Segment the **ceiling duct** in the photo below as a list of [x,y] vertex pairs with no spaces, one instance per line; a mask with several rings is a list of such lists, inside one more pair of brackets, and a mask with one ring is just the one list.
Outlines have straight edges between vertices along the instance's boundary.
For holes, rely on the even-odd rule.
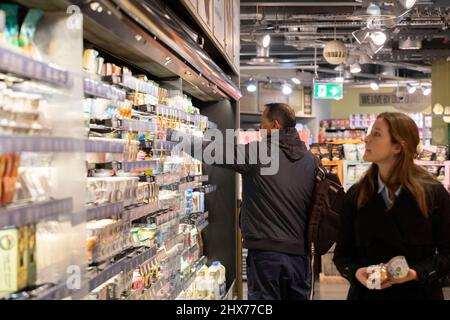
[[380,66],[381,72],[379,73],[383,76],[396,76],[396,68],[392,66]]
[[398,16],[394,12],[391,7],[387,6],[382,2],[371,0],[362,0],[362,8],[356,10],[348,19],[355,20],[359,20],[377,22],[381,22],[394,19]]
[[408,50],[418,50],[422,48],[422,41],[417,39],[413,40],[409,37],[406,39],[400,39],[399,42],[399,49]]

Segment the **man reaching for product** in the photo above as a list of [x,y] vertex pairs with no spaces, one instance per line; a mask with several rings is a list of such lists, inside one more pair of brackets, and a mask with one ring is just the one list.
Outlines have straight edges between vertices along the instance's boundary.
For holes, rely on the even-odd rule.
[[[310,280],[310,259],[305,247],[305,233],[315,180],[315,164],[313,156],[306,148],[295,128],[296,122],[294,111],[287,104],[274,103],[266,105],[261,118],[261,129],[267,130],[267,137],[260,142],[253,142],[245,146],[235,146],[231,164],[226,162],[227,158],[223,152],[223,162],[207,163],[236,171],[242,175],[242,201],[240,221],[244,247],[248,249],[247,266],[248,296],[249,300],[292,299],[308,300],[311,287]],[[262,170],[274,164],[263,160],[259,151],[266,148],[271,156],[270,161],[276,163],[278,170],[268,174]],[[191,155],[199,158],[200,151],[189,148]],[[203,151],[208,146],[203,145]]]

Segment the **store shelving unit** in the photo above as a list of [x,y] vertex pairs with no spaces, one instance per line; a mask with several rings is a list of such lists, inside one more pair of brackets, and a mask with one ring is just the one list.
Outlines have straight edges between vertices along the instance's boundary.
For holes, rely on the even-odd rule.
[[343,163],[343,186],[345,191],[348,191],[353,184],[357,183],[362,176],[361,176],[356,179],[350,179],[348,174],[348,170],[350,166],[363,166],[367,170],[371,164],[371,163],[356,160],[344,160]]
[[433,166],[444,167],[444,179],[442,183],[446,189],[450,192],[450,161],[435,161],[419,160],[415,160],[415,164],[422,166],[423,166],[426,170],[428,166]]
[[[54,16],[44,14],[45,28],[37,31],[38,40],[49,34],[53,45],[60,50],[49,52],[44,43],[36,41],[47,62],[38,61],[25,55],[19,50],[0,47],[0,71],[47,85],[58,92],[58,99],[51,101],[52,133],[47,136],[0,136],[0,153],[53,153],[51,167],[54,191],[50,200],[11,206],[0,209],[0,226],[20,226],[64,218],[66,235],[58,238],[65,240],[57,245],[66,249],[62,257],[56,255],[38,270],[38,284],[48,282],[56,285],[30,298],[41,299],[83,298],[91,291],[121,272],[130,271],[163,253],[161,258],[182,240],[178,235],[160,244],[160,252],[155,247],[128,249],[97,269],[89,272],[86,245],[86,222],[110,218],[125,224],[146,218],[168,207],[158,202],[125,206],[123,201],[86,207],[85,162],[88,153],[99,159],[115,159],[104,163],[112,163],[115,169],[130,172],[151,171],[159,188],[165,183],[174,185],[179,193],[191,188],[206,193],[205,207],[209,210],[193,225],[201,233],[205,249],[202,257],[195,264],[195,269],[206,263],[208,259],[221,261],[226,266],[228,287],[235,282],[237,227],[234,214],[236,210],[236,176],[223,169],[205,167],[201,175],[186,177],[173,175],[171,181],[157,175],[162,160],[115,160],[126,151],[123,141],[86,137],[86,127],[83,121],[83,97],[101,98],[121,103],[136,90],[155,98],[150,104],[138,107],[133,112],[139,115],[147,114],[181,120],[197,126],[206,119],[206,127],[212,129],[236,128],[239,111],[238,75],[234,74],[232,80],[205,54],[199,55],[197,50],[203,50],[186,35],[179,35],[178,40],[187,44],[183,50],[167,38],[153,36],[172,27],[172,21],[160,20],[166,7],[162,1],[149,3],[156,13],[147,11],[141,4],[119,4],[114,6],[122,15],[111,15],[106,12],[94,12],[85,1],[71,1],[82,9],[85,30],[69,28],[68,15]],[[161,86],[191,94],[194,103],[208,119],[160,105],[154,87],[136,77],[125,75],[118,79],[99,79],[82,72],[83,40],[106,56],[120,61],[132,69],[159,81]],[[160,124],[146,120],[121,119],[115,123],[91,123],[91,129],[107,132],[122,131],[156,133]],[[68,290],[65,276],[68,266],[78,266],[82,272],[83,284],[81,290]],[[166,155],[173,151],[175,143],[158,139],[151,147],[158,155]],[[66,10],[67,1],[56,1],[40,5],[44,11]],[[177,285],[170,297],[174,298],[189,285],[186,281]],[[201,245],[197,244],[184,250],[190,255],[200,250]],[[144,13],[145,19],[134,19]],[[50,271],[55,264],[59,270]],[[177,30],[166,35],[177,35]],[[71,39],[71,45],[67,46],[67,39]],[[197,79],[194,75],[207,75]],[[28,1],[19,1],[23,6]],[[144,41],[137,40],[138,34]],[[207,181],[212,184],[202,186]],[[32,7],[40,6],[33,2]],[[171,63],[166,63],[169,56]],[[188,281],[193,281],[194,275]]]
[[29,204],[3,208],[0,209],[0,228],[11,226],[19,227],[36,223],[43,220],[56,217],[61,214],[66,213],[72,213],[73,207],[72,198],[64,198],[66,199],[44,201],[32,203]]
[[341,160],[336,160],[334,161],[326,161],[322,162],[322,165],[325,167],[337,167],[338,177],[342,184],[343,182],[343,161]]

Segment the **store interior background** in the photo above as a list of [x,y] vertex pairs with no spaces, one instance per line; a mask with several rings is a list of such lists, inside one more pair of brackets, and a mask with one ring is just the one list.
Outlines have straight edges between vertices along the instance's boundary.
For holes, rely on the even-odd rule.
[[[257,128],[258,117],[264,104],[270,102],[287,102],[296,110],[298,128],[307,128],[311,134],[310,142],[324,142],[320,132],[335,131],[324,127],[321,121],[327,119],[348,119],[353,115],[377,114],[392,111],[420,114],[427,118],[429,128],[423,128],[422,143],[436,145],[448,145],[450,132],[443,116],[432,109],[437,103],[446,106],[450,103],[450,49],[448,23],[449,2],[445,1],[414,0],[414,7],[389,26],[389,21],[380,22],[381,26],[372,31],[383,30],[387,39],[377,53],[371,52],[369,40],[360,44],[352,34],[367,29],[369,16],[359,19],[360,12],[367,12],[370,4],[380,4],[375,1],[259,1],[241,0],[241,34],[240,71],[242,98],[240,102],[241,128],[248,129]],[[345,299],[349,284],[339,276],[332,263],[331,254],[323,256],[316,286],[316,299]],[[343,98],[339,100],[331,99],[312,99],[312,110],[305,110],[305,87],[312,87],[315,80],[343,84]],[[330,64],[324,57],[324,46],[332,40],[338,40],[345,44],[348,55],[343,64]],[[404,98],[404,102],[360,105],[360,96],[365,94],[393,94]],[[262,38],[267,35],[271,37],[268,51],[262,51]],[[288,95],[283,94],[283,86],[289,86],[293,92]],[[372,82],[379,85],[377,91],[371,88]],[[417,87],[412,95],[408,90],[412,86]],[[445,290],[446,298],[450,298],[448,286]],[[381,8],[383,14],[389,15],[389,10]],[[256,90],[249,89],[249,85],[256,85]],[[396,5],[403,1],[390,1]],[[349,167],[345,166],[340,170],[344,171]]]
[[[0,278],[0,298],[23,299],[206,299],[247,299],[245,256],[238,221],[241,196],[240,176],[223,169],[202,165],[183,155],[182,161],[173,161],[174,144],[166,135],[166,128],[179,128],[201,136],[206,129],[241,129],[241,143],[258,139],[257,131],[264,103],[286,102],[295,109],[300,137],[320,156],[328,170],[338,173],[345,188],[349,188],[368,168],[357,148],[377,114],[386,111],[400,111],[410,113],[420,128],[423,146],[450,146],[450,0],[319,0],[315,1],[187,0],[16,0],[5,2],[19,6],[21,21],[33,8],[43,11],[35,32],[29,20],[35,54],[0,37],[0,78],[2,94],[9,90],[44,90],[46,124],[52,129],[46,135],[38,130],[0,132],[0,155],[14,153],[29,161],[14,166],[26,167],[31,173],[43,164],[43,181],[49,186],[36,197],[17,200],[11,187],[7,199],[0,197],[0,234],[22,239],[25,228],[35,235],[25,249],[9,252],[0,251],[0,260],[12,262],[10,271]],[[345,299],[348,285],[332,264],[332,250],[316,262],[316,299]],[[342,100],[315,98],[314,82],[342,85]],[[438,167],[434,173],[450,189],[450,161],[430,159],[419,162],[428,168]],[[112,181],[124,179],[129,182],[138,177],[146,189],[140,198],[122,185],[111,187]],[[79,267],[82,280],[79,288],[68,288],[66,280],[70,266]],[[213,279],[206,279],[213,261],[220,261],[226,276],[217,268],[212,268]],[[107,186],[107,196],[97,189],[96,178]],[[113,199],[112,193],[128,190],[121,199]],[[27,268],[15,262],[26,254]],[[330,64],[329,57],[341,57],[340,63]],[[332,145],[327,156],[322,155],[324,145]],[[15,88],[23,82],[31,83],[31,87]],[[14,106],[3,114],[15,115]],[[445,287],[446,298],[450,300],[450,287]],[[344,144],[352,151],[343,153]],[[5,161],[20,161],[8,156]]]

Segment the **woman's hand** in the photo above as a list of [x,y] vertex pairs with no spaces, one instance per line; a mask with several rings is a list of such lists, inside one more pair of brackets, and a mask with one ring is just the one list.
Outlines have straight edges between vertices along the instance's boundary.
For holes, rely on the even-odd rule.
[[392,279],[392,278],[388,280],[390,284],[400,284],[418,279],[416,271],[412,269],[409,269],[409,271],[406,277],[399,279]]
[[[360,283],[364,286],[369,289],[368,286],[368,278],[367,267],[363,267],[365,268],[360,268],[356,271],[355,276]],[[386,289],[392,285],[392,283],[387,279],[380,284],[380,288],[378,290]]]

